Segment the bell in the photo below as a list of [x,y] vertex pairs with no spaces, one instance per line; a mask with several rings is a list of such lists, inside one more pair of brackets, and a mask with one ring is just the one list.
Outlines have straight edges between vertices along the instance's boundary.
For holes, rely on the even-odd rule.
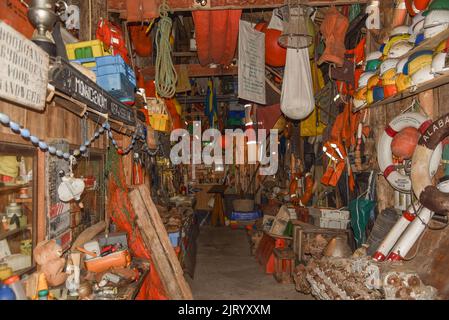
[[346,239],[342,237],[338,236],[336,236],[330,240],[323,252],[323,255],[327,257],[343,258],[348,257],[352,255],[352,251],[348,245]]
[[58,17],[55,11],[55,0],[33,0],[29,8],[28,13],[28,17],[32,25],[36,28],[37,32],[32,38],[32,41],[38,45],[51,56],[56,56],[56,46],[54,42],[47,36],[47,32],[51,32],[56,21]]
[[285,48],[301,49],[311,46],[313,39],[311,35],[309,34],[307,18],[307,9],[299,5],[299,1],[295,4],[291,4],[292,0],[288,0],[287,5],[283,11],[283,33],[279,36],[278,41],[279,45]]

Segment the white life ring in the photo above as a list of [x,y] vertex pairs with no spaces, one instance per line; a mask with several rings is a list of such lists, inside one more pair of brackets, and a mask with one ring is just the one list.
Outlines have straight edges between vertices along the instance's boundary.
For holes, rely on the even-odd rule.
[[[408,127],[412,127],[418,129],[422,134],[432,122],[432,121],[419,113],[413,112],[400,114],[391,121],[382,134],[378,142],[377,150],[379,167],[385,177],[392,187],[401,192],[408,193],[411,191],[412,186],[410,177],[399,172],[398,172],[393,164],[393,160],[391,148],[391,143],[395,135],[402,130]],[[433,153],[430,162],[430,166],[429,170],[430,176],[433,176],[438,168],[442,153],[442,145],[440,143]]]

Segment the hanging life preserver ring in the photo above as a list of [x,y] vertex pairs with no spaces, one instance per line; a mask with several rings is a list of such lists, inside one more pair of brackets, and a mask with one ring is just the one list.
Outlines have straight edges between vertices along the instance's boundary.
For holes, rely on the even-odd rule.
[[[401,114],[393,119],[385,129],[378,142],[377,149],[379,166],[384,176],[393,188],[401,192],[408,193],[412,190],[412,185],[410,177],[399,172],[398,172],[393,164],[393,160],[391,148],[392,141],[395,135],[402,130],[408,127],[414,127],[423,134],[427,128],[431,124],[431,120],[418,113],[411,112],[407,113]],[[437,148],[435,145],[435,152],[432,151],[429,157],[429,165],[426,172],[429,176],[429,178],[434,175],[438,167],[442,153],[442,146],[440,143]]]
[[432,155],[441,145],[441,141],[449,135],[449,114],[446,114],[435,121],[424,131],[419,141],[412,158],[412,167],[411,174],[413,190],[420,203],[425,207],[439,215],[447,215],[449,212],[449,194],[441,191],[437,187],[433,185],[431,175],[429,175],[429,169],[432,165]]

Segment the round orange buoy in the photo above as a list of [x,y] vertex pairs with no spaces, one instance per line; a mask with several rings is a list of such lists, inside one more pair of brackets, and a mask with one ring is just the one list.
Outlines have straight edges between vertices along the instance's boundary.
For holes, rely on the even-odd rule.
[[261,22],[256,25],[255,29],[261,32],[265,33],[265,63],[270,66],[275,67],[280,67],[285,66],[286,58],[286,49],[282,47],[278,44],[278,39],[281,34],[281,31],[274,29],[268,29],[266,22]]
[[415,128],[411,127],[407,127],[396,134],[391,143],[391,148],[393,155],[401,159],[410,159],[414,152],[416,146],[420,137],[419,131]]

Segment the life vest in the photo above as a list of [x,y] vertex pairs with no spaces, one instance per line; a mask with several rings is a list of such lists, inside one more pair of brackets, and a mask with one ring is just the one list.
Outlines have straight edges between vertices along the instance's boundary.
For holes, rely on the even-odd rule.
[[[346,167],[347,159],[347,155],[345,149],[343,145],[337,141],[327,141],[323,146],[323,151],[325,155],[329,158],[329,163],[327,168],[321,179],[321,184],[335,187],[342,175]],[[348,171],[348,185],[350,190],[353,191],[355,186],[355,183],[351,168],[349,166]]]
[[150,57],[153,50],[152,44],[152,40],[149,34],[146,33],[147,26],[141,25],[131,25],[129,27],[130,37],[136,54],[142,57]]
[[307,204],[310,200],[313,194],[313,181],[312,176],[310,173],[306,173],[305,177],[305,183],[304,192],[303,192],[301,197],[297,197],[297,192],[299,181],[301,178],[301,173],[297,173],[292,176],[292,177],[289,188],[290,196],[292,202],[296,204],[296,203],[302,206],[306,206]]
[[102,41],[106,49],[114,55],[119,55],[123,58],[126,63],[129,63],[128,51],[127,51],[123,33],[120,27],[107,19],[100,18],[97,25],[96,36],[100,41]]

